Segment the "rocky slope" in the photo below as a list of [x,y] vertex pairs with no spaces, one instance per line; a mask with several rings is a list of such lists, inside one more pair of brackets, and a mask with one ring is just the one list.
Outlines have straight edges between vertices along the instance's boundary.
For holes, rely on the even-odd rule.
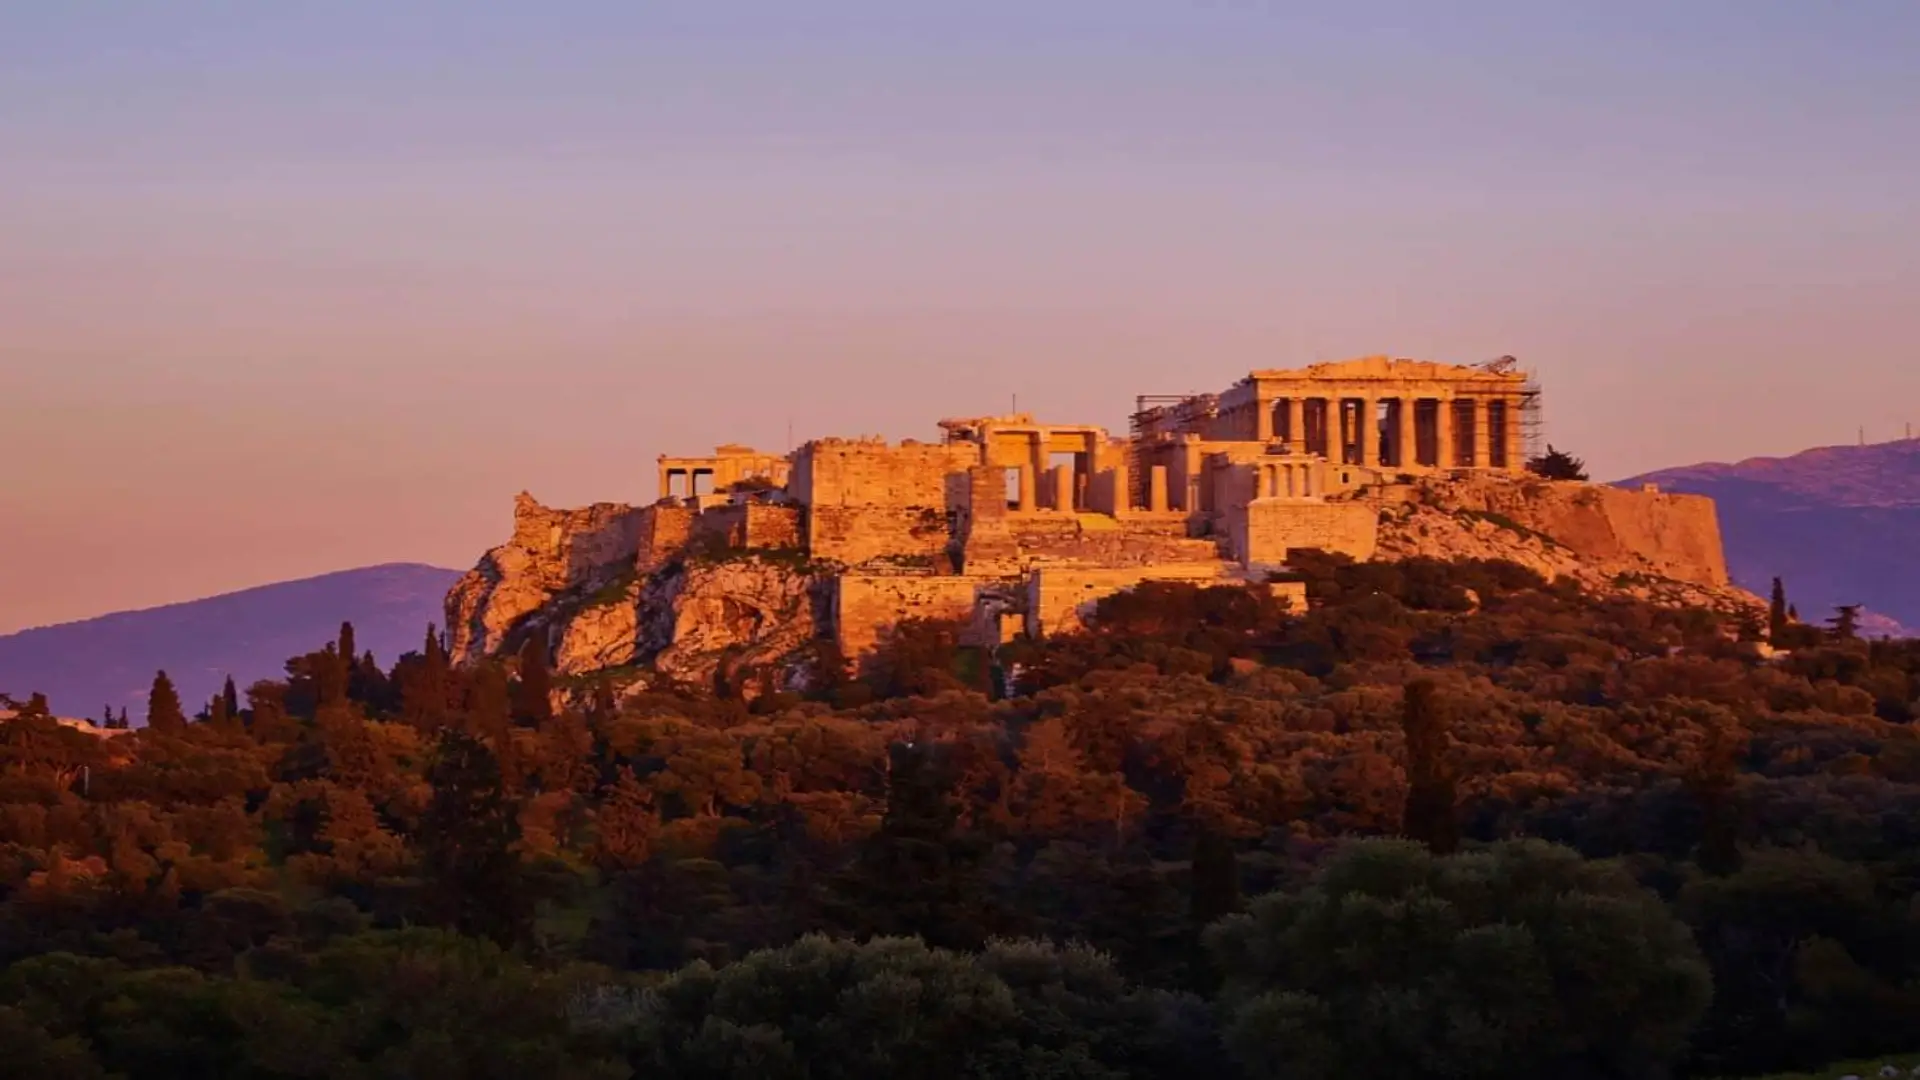
[[1824,447],[1783,458],[1754,458],[1732,463],[1707,463],[1664,470],[1619,482],[1623,487],[1656,481],[1663,489],[1711,495],[1718,507],[1731,577],[1746,588],[1764,592],[1775,575],[1785,580],[1792,601],[1809,620],[1818,621],[1837,604],[1863,603],[1875,616],[1863,623],[1871,633],[1900,633],[1902,627],[1920,627],[1920,460],[1920,438],[1871,445]]
[[1572,579],[1590,591],[1622,594],[1666,605],[1696,606],[1727,612],[1765,610],[1762,599],[1730,582],[1719,552],[1719,538],[1712,503],[1689,497],[1649,499],[1645,494],[1584,484],[1500,481],[1396,486],[1369,496],[1381,506],[1378,558],[1396,559],[1415,557],[1501,559],[1527,566],[1550,580]]
[[704,685],[748,666],[775,666],[814,635],[818,591],[816,579],[796,562],[750,553],[676,561],[645,575],[635,573],[638,510],[615,503],[575,510],[555,510],[524,494],[516,499],[513,538],[490,551],[447,594],[445,615],[455,660],[468,661],[517,649],[531,636],[548,644],[556,673],[564,676],[644,665],[668,678]]

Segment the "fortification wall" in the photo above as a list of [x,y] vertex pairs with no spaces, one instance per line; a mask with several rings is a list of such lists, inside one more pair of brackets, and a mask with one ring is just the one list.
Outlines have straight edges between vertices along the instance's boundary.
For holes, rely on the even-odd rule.
[[1224,563],[1112,568],[1044,567],[1033,571],[1027,582],[1026,632],[1034,638],[1077,631],[1099,600],[1148,581],[1186,581],[1204,584],[1228,579]]
[[761,548],[797,548],[801,546],[801,512],[797,506],[755,503],[740,503],[704,510],[693,520],[692,539],[695,544],[714,544],[736,549]]
[[947,555],[949,534],[946,513],[938,507],[815,506],[807,511],[807,548],[812,557],[853,567],[884,560],[933,570]]
[[891,628],[908,618],[947,619],[970,623],[973,619],[977,592],[984,583],[978,578],[958,576],[842,575],[835,581],[833,613],[836,638],[844,655],[857,657],[871,651]]
[[996,520],[976,521],[967,539],[963,562],[968,574],[1016,575],[1035,565],[1076,564],[1092,568],[1204,563],[1220,559],[1218,546],[1211,540],[1186,537],[1184,519],[1140,518],[1115,518],[1096,513],[1070,514],[1045,512],[1029,514],[1011,514]]
[[685,549],[692,535],[696,511],[688,507],[658,504],[641,508],[636,546],[635,569],[644,574],[670,561]]
[[905,444],[893,447],[877,441],[821,440],[803,447],[794,477],[793,495],[809,507],[838,506],[946,507],[957,494],[954,487],[964,483],[964,474],[978,461],[979,449],[971,444]]
[[1314,549],[1345,554],[1362,561],[1372,558],[1377,549],[1379,511],[1370,503],[1272,499],[1254,500],[1230,516],[1235,551],[1247,565],[1269,565],[1285,563],[1289,550]]

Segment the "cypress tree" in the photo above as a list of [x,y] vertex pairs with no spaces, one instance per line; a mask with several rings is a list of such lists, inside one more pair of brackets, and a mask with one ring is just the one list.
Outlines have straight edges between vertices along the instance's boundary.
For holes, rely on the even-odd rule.
[[1446,756],[1448,734],[1446,719],[1436,700],[1436,686],[1431,680],[1421,679],[1407,684],[1404,693],[1403,729],[1409,787],[1403,815],[1403,834],[1422,843],[1437,855],[1451,854],[1457,849],[1459,840],[1456,812],[1456,778]]
[[514,689],[513,714],[515,720],[540,726],[552,719],[551,698],[551,675],[547,662],[545,642],[536,636],[529,636],[519,652],[519,677]]
[[1789,622],[1789,608],[1782,579],[1776,576],[1772,580],[1772,584],[1768,626],[1769,640],[1776,643],[1780,641]]
[[157,672],[150,691],[147,718],[147,728],[170,733],[184,731],[187,723],[177,691],[165,670]]
[[226,712],[231,717],[238,717],[241,713],[237,689],[232,676],[228,675],[225,679],[222,691],[222,698]]

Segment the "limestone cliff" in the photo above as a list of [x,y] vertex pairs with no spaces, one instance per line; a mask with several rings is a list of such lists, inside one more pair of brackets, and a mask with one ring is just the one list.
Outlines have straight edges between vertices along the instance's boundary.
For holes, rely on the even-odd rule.
[[508,542],[492,549],[450,590],[446,602],[446,624],[450,653],[456,662],[466,662],[499,652],[517,626],[565,596],[589,594],[631,573],[638,544],[641,510],[621,504],[601,503],[578,509],[548,509],[524,491],[515,498],[513,534]]
[[644,616],[639,649],[657,672],[685,683],[710,684],[718,672],[733,675],[748,668],[779,669],[816,634],[814,578],[786,561],[747,554],[716,562],[696,560],[674,564],[650,577],[640,606]]
[[1701,497],[1626,490],[1579,483],[1500,479],[1395,485],[1363,496],[1379,508],[1378,558],[1416,557],[1502,559],[1528,566],[1549,579],[1569,578],[1596,592],[1622,593],[1661,603],[1696,605],[1729,612],[1759,606],[1761,600],[1729,583],[1713,501]]
[[546,643],[555,673],[566,676],[644,664],[668,678],[707,685],[722,668],[776,666],[814,634],[814,579],[797,561],[743,551],[720,557],[681,557],[642,568],[638,556],[650,509],[604,503],[578,509],[552,509],[523,493],[516,499],[513,534],[507,542],[489,551],[451,590],[445,603],[451,655],[461,663],[516,650],[530,637]]

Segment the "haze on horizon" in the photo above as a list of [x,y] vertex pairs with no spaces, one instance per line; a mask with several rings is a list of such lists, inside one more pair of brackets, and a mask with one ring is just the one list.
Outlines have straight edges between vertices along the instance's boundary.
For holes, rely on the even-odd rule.
[[1552,441],[1585,457],[1599,477],[1894,435],[1920,416],[1919,296],[1920,8],[1907,0],[1534,3],[1185,4],[1124,0],[905,5],[878,1],[251,5],[0,6],[0,370],[8,450],[0,481],[0,632],[372,563],[413,560],[461,568],[506,534],[511,494],[524,488],[553,504],[652,498],[654,455],[831,433],[931,437],[937,418],[1006,408],[1121,428],[1135,393],[1219,389],[1249,369],[1376,353],[1466,362],[1512,353],[1541,375]]

